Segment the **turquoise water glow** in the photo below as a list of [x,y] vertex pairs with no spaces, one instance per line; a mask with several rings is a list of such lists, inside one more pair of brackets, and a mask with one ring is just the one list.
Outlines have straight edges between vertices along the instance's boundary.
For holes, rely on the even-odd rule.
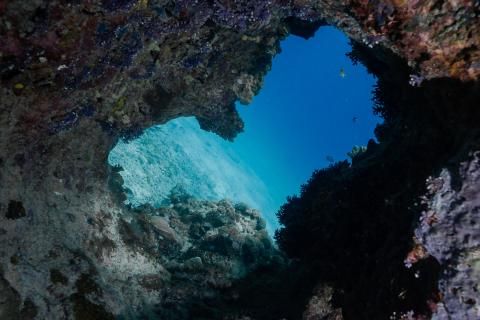
[[129,143],[120,142],[112,151],[109,158],[110,164],[120,164],[125,170],[122,174],[129,192],[129,201],[134,205],[148,202],[158,206],[162,204],[171,188],[178,184],[199,199],[216,200],[227,198],[235,202],[243,202],[261,211],[268,223],[270,231],[278,226],[275,213],[288,195],[298,193],[300,185],[309,178],[313,170],[330,165],[331,160],[346,159],[346,154],[355,145],[366,145],[379,119],[372,114],[371,92],[374,80],[362,66],[354,66],[345,55],[350,49],[347,39],[343,34],[335,29],[327,27],[319,30],[313,39],[306,40],[292,36],[282,42],[282,53],[276,57],[260,93],[249,106],[237,106],[245,124],[245,131],[232,143],[224,141],[216,135],[202,131],[194,118],[181,118],[148,130],[138,139]]

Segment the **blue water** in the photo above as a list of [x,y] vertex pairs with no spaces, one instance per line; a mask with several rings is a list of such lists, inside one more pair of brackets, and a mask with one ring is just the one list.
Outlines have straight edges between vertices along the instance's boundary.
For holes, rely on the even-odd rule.
[[306,40],[292,36],[281,43],[282,52],[274,59],[272,69],[266,77],[263,88],[250,105],[237,107],[245,123],[245,132],[239,135],[234,143],[224,141],[215,135],[201,130],[194,118],[181,118],[148,130],[138,139],[130,143],[120,142],[112,151],[109,158],[110,164],[120,164],[125,170],[122,174],[128,191],[128,201],[134,205],[148,202],[158,206],[164,204],[170,189],[178,184],[197,198],[212,200],[227,198],[235,202],[243,202],[261,211],[267,221],[270,232],[278,226],[275,214],[287,196],[298,193],[300,185],[308,180],[313,170],[328,166],[332,160],[343,160],[354,145],[366,145],[380,119],[372,114],[371,90],[375,80],[362,66],[354,66],[345,55],[350,49],[347,38],[335,28],[326,27],[320,29],[312,39]]

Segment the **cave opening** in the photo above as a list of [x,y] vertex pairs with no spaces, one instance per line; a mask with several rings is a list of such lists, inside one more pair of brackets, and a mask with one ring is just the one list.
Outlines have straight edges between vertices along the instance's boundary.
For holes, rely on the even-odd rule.
[[[276,319],[479,319],[480,131],[480,30],[478,1],[345,1],[151,0],[44,1],[0,0],[0,182],[0,279],[1,319]],[[377,78],[361,77],[343,54],[350,49],[345,38],[335,42],[326,24],[336,26],[351,38],[351,57]],[[228,140],[243,131],[232,144],[205,131],[211,131]],[[236,100],[251,106],[234,105]],[[362,96],[351,93],[361,89]]]
[[335,27],[322,27],[307,41],[300,37],[290,36],[281,43],[282,52],[275,57],[260,92],[247,107],[238,103],[237,108],[245,124],[244,131],[232,143],[201,129],[194,117],[177,118],[165,124],[149,128],[138,138],[128,141],[120,141],[109,154],[109,164],[122,168],[123,187],[127,196],[126,203],[134,207],[147,203],[157,207],[168,204],[171,191],[179,188],[198,199],[216,201],[226,199],[236,203],[240,202],[258,210],[267,222],[267,229],[271,235],[279,226],[276,214],[288,196],[299,193],[301,185],[307,182],[313,171],[331,165],[337,161],[349,159],[353,152],[361,151],[373,137],[374,129],[381,119],[372,112],[372,91],[375,81],[363,65],[353,63],[346,55],[352,50],[348,38]]

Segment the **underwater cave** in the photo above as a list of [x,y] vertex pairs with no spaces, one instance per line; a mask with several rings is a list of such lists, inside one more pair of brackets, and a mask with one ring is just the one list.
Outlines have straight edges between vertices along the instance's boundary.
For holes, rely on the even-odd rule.
[[248,320],[336,320],[479,319],[480,129],[480,6],[476,0],[372,1],[129,0],[47,1],[0,0],[0,319],[125,320]]

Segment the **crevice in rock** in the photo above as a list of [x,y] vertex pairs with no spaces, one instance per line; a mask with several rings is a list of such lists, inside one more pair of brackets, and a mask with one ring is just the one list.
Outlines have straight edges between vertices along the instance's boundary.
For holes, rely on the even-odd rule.
[[8,219],[18,219],[26,216],[26,211],[21,201],[10,200],[8,204],[7,213],[6,211],[5,217]]

